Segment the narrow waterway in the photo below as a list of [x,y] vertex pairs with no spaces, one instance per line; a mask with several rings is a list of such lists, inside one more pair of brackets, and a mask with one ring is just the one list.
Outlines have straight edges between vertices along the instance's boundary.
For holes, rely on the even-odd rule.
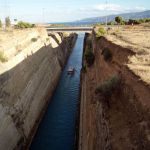
[[[30,150],[74,150],[75,138],[75,137],[76,115],[77,111],[79,96],[80,76],[80,72],[82,65],[82,56],[83,50],[84,34],[82,33],[81,32],[78,36],[77,40],[72,52],[64,69],[61,76],[59,83],[51,101],[48,107],[48,109],[40,125],[36,135],[31,145],[31,146]],[[67,75],[67,70],[69,66],[71,66],[75,67],[76,71],[75,71],[74,75],[70,76],[71,75]]]

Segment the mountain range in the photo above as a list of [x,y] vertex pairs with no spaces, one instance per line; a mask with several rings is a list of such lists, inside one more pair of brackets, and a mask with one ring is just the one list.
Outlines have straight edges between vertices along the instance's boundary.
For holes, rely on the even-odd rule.
[[[119,14],[111,15],[107,16],[108,23],[110,21],[114,21],[116,16],[122,16],[124,20],[133,19],[149,18],[150,18],[150,10],[146,10],[148,11],[138,12],[127,13]],[[96,17],[83,19],[78,21],[72,22],[77,25],[82,25],[87,24],[87,25],[89,24],[102,23],[106,21],[106,16],[102,16],[100,17]]]

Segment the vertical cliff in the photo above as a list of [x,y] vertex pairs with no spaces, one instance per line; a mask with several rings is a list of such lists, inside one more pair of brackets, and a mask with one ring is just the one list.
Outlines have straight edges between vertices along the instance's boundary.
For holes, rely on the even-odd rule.
[[45,29],[39,29],[34,29],[18,31],[14,33],[8,33],[13,37],[10,41],[8,37],[8,43],[2,42],[1,49],[7,59],[7,62],[0,62],[0,123],[1,121],[0,130],[0,150],[6,150],[21,149],[25,148],[27,144],[29,144],[33,136],[41,118],[46,108],[56,86],[63,67],[76,40],[76,34],[71,34],[65,38],[62,34],[54,33],[49,38]]
[[93,65],[87,67],[87,63],[84,58],[84,64],[82,75],[82,82],[80,116],[79,146],[79,150],[111,150],[109,149],[120,150],[134,149],[138,150],[142,149],[144,150],[149,149],[150,145],[150,120],[149,111],[150,105],[149,101],[150,97],[150,92],[149,86],[142,81],[132,72],[128,68],[126,64],[128,63],[128,57],[134,55],[135,53],[129,49],[116,44],[110,41],[105,37],[97,38],[94,31],[92,35],[88,34],[87,33],[85,41],[85,50],[90,40],[92,44],[92,50],[94,54],[95,58]]

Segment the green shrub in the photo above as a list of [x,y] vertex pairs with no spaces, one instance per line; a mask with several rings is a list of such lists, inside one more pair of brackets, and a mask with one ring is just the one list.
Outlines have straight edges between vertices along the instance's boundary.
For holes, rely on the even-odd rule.
[[4,55],[4,53],[0,51],[0,61],[2,62],[6,62],[7,60],[7,59]]
[[35,24],[31,24],[26,22],[21,21],[17,23],[19,24],[16,25],[16,28],[24,29],[25,28],[31,28],[35,27]]
[[92,41],[91,37],[88,37],[86,40],[86,48],[88,49],[92,49]]
[[87,72],[87,68],[85,64],[82,68],[82,70],[85,74]]
[[128,23],[129,25],[136,24],[140,24],[141,23],[140,20],[130,19],[129,19]]
[[96,33],[96,37],[100,37],[106,34],[106,32],[104,28],[102,27],[100,27]]
[[116,21],[118,25],[122,23],[123,22],[123,18],[120,16],[116,16],[115,18],[115,22]]
[[111,21],[106,24],[108,25],[115,25],[115,22],[113,21]]
[[11,26],[11,22],[9,17],[6,17],[5,20],[5,26],[9,28]]
[[104,60],[107,61],[111,61],[112,59],[112,53],[109,48],[104,48],[102,51],[102,55],[104,56]]
[[150,22],[150,18],[146,18],[145,21],[146,22]]
[[46,41],[49,41],[51,39],[47,38],[46,37]]
[[37,40],[37,38],[32,38],[31,40],[32,42],[36,42]]
[[99,85],[96,89],[95,92],[96,94],[100,93],[104,96],[110,96],[112,94],[113,90],[114,90],[119,86],[121,82],[121,78],[117,75],[114,75],[111,77],[107,80],[106,80]]
[[95,57],[91,49],[86,49],[84,56],[85,59],[88,65],[90,66],[94,63]]

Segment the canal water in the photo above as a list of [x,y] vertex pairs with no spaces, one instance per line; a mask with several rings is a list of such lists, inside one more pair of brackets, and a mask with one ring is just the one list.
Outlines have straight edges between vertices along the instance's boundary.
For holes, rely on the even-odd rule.
[[[75,139],[75,135],[76,117],[78,106],[77,108],[79,97],[80,76],[80,72],[82,65],[82,55],[83,51],[84,33],[80,33],[78,36],[76,43],[71,54],[65,67],[63,71],[59,82],[55,92],[48,107],[48,109],[41,123],[33,141],[31,145],[30,150],[74,150]],[[71,66],[75,67],[76,71],[75,71],[74,75],[70,76],[71,75],[67,75],[67,70],[69,66]]]

